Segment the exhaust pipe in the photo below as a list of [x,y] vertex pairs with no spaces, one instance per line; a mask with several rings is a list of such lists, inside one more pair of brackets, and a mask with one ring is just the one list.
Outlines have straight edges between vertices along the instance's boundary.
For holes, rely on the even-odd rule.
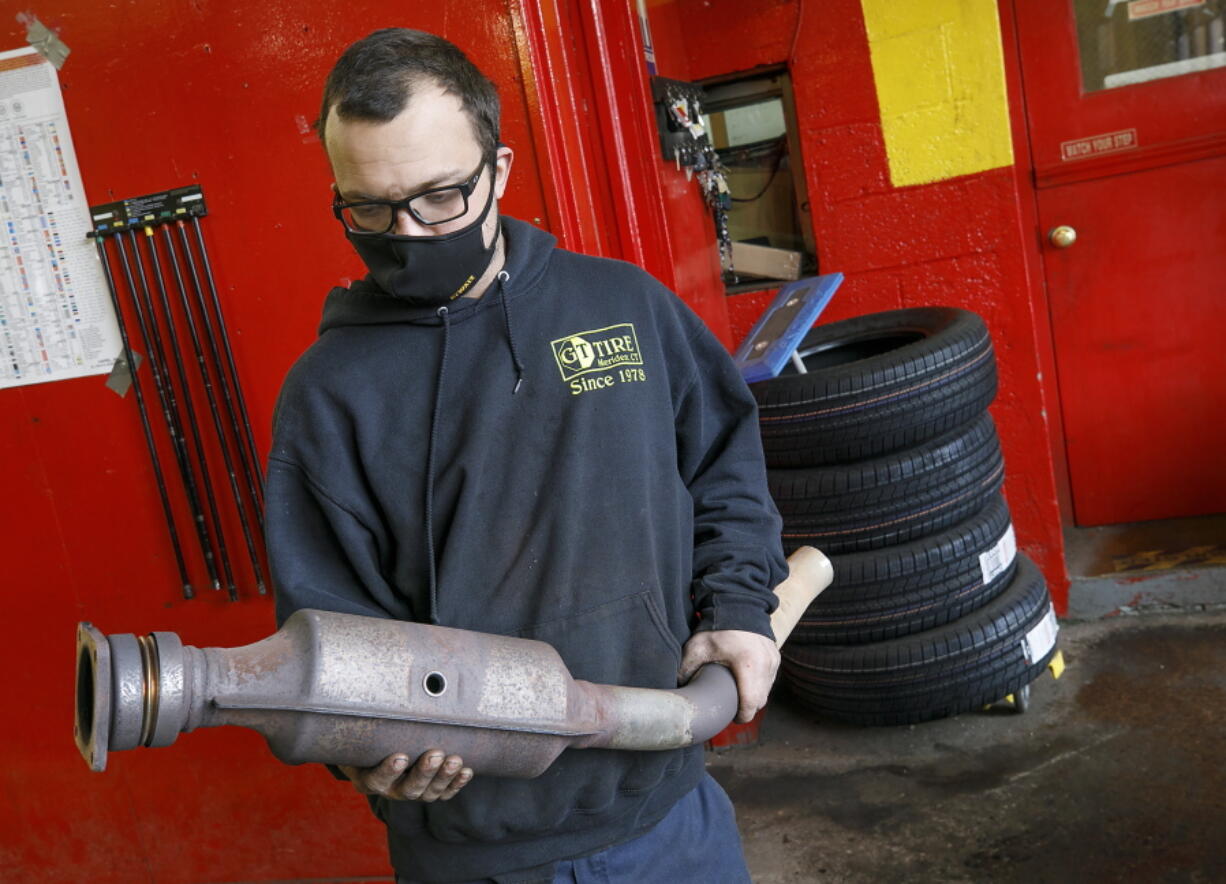
[[[733,720],[738,703],[734,678],[723,665],[705,665],[683,688],[667,690],[606,686],[573,679],[557,652],[547,643],[415,623],[305,609],[295,612],[273,636],[239,648],[198,648],[183,644],[174,632],[104,635],[90,623],[78,624],[75,731],[76,746],[93,771],[105,771],[109,751],[171,745],[183,731],[226,725],[244,726],[262,733],[275,757],[287,764],[314,762],[370,767],[398,751],[414,757],[434,746],[463,757],[466,765],[485,775],[528,778],[540,775],[566,748],[672,749],[704,742]],[[790,575],[775,591],[781,602],[770,623],[781,645],[815,596],[832,582],[831,562],[817,550],[805,546],[789,557]]]

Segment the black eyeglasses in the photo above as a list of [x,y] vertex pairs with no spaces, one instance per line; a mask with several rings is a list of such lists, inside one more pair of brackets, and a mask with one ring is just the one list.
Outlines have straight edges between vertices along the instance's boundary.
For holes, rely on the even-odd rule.
[[407,210],[419,222],[426,225],[438,225],[464,216],[468,210],[468,201],[486,165],[484,158],[481,163],[467,180],[459,184],[429,189],[399,200],[364,200],[345,202],[336,194],[333,203],[333,212],[349,232],[361,235],[381,235],[393,230],[398,211]]

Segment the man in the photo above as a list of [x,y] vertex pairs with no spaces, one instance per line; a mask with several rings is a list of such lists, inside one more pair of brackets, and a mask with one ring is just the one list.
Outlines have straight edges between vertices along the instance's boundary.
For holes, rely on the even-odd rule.
[[[559,251],[551,235],[498,213],[514,154],[498,141],[499,102],[493,86],[452,43],[422,32],[387,28],[355,44],[342,55],[326,84],[318,129],[334,173],[334,213],[371,275],[328,295],[318,341],[293,366],[279,398],[267,488],[268,539],[280,622],[299,607],[319,608],[540,639],[556,647],[576,678],[613,684],[671,689],[709,660],[728,664],[737,680],[743,722],[764,703],[779,660],[770,634],[771,589],[786,576],[778,517],[767,494],[754,403],[723,348],[681,301],[635,266]],[[567,751],[535,781],[482,776],[440,746],[414,758],[395,754],[374,769],[342,769],[388,827],[391,860],[401,881],[604,881],[748,881],[728,800],[704,771],[701,747],[665,752]]]

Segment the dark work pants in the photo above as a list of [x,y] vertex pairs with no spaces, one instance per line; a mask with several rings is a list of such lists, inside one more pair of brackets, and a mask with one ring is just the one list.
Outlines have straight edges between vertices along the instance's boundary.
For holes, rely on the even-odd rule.
[[[685,884],[690,881],[705,884],[749,884],[750,879],[745,862],[731,802],[715,780],[707,774],[692,791],[680,800],[662,820],[641,836],[579,859],[558,861],[552,878],[527,879],[534,884],[660,884]],[[497,884],[497,878],[463,884]],[[416,884],[407,878],[397,878],[398,884]],[[516,881],[526,880],[511,876]]]

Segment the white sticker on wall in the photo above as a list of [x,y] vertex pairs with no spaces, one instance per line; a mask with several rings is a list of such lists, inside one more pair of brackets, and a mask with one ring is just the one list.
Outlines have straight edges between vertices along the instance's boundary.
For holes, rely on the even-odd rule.
[[1022,642],[1026,663],[1031,664],[1047,655],[1055,645],[1059,629],[1054,609],[1049,601],[1047,611],[1043,618],[1027,633]]
[[1006,570],[1014,561],[1017,551],[1015,535],[1013,527],[1010,522],[1002,536],[994,546],[980,555],[979,558],[984,585],[988,584]]

